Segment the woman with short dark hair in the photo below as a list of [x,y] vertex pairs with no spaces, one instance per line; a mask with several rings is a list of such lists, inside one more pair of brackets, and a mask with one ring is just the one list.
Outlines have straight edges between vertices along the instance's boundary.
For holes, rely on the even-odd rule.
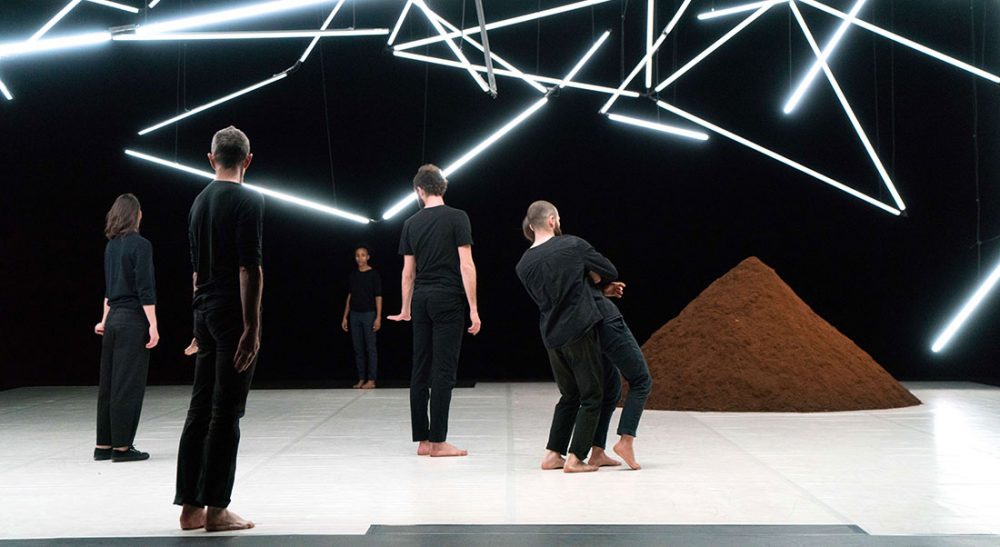
[[103,337],[100,370],[97,419],[97,441],[93,459],[120,462],[146,460],[150,454],[136,450],[133,444],[141,412],[148,370],[149,350],[156,346],[159,339],[155,309],[156,295],[151,243],[139,234],[142,213],[139,201],[133,194],[123,194],[117,198],[106,216],[105,235],[108,241],[105,252],[105,293],[103,318],[95,327],[95,332]]

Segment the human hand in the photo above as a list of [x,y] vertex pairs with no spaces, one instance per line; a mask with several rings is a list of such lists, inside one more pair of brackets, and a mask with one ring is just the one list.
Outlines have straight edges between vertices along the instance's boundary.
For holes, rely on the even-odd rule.
[[482,324],[479,315],[477,311],[471,311],[470,314],[471,325],[467,332],[475,336],[480,332]]
[[183,352],[185,356],[191,356],[196,354],[199,350],[199,346],[196,338],[192,338],[192,340],[189,346]]
[[396,315],[388,316],[387,319],[398,322],[403,321],[411,321],[411,313],[401,311],[400,314]]
[[260,344],[259,330],[255,328],[251,329],[245,329],[238,344],[236,353],[234,359],[234,368],[236,372],[241,374],[247,371],[251,367],[259,352]]
[[156,325],[151,325],[149,328],[149,342],[145,345],[146,349],[153,349],[158,344],[159,338],[158,330]]
[[104,336],[103,335],[105,331],[105,325],[103,321],[95,325],[94,330],[95,333],[99,335]]
[[349,330],[349,324],[348,319],[346,316],[342,321],[341,327],[344,332],[348,332]]
[[624,283],[615,281],[609,284],[602,289],[603,295],[610,298],[622,298],[626,286]]
[[381,328],[381,320],[380,318],[376,318],[373,325],[373,332],[378,332]]

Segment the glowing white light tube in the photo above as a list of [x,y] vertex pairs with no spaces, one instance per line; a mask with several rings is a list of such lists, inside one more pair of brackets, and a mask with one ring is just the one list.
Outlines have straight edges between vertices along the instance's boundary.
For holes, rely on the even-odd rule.
[[702,13],[697,16],[698,20],[710,20],[725,17],[731,15],[753,11],[765,5],[774,5],[787,2],[787,0],[768,0],[739,5],[728,8],[720,9]]
[[680,7],[671,20],[661,33],[659,37],[643,58],[633,69],[628,76],[620,85],[600,110],[600,114],[606,114],[621,95],[625,94],[624,90],[642,70],[643,66],[651,62],[652,58],[655,53],[661,46],[669,34],[673,29],[690,4],[692,0],[685,0]]
[[[551,16],[607,2],[611,0],[585,0],[553,8],[487,24],[485,29],[491,30]],[[430,37],[401,44],[393,47],[400,50],[406,50],[455,38],[465,34],[474,34],[481,31],[481,26],[476,26],[464,30],[454,31],[442,36]]]
[[12,101],[14,99],[13,95],[9,89],[4,82],[0,79],[0,92],[8,101]]
[[[372,220],[362,216],[281,192],[246,183],[243,183],[244,187],[258,192],[264,195],[301,206],[310,209],[363,224],[369,224]],[[124,150],[127,155],[153,163],[198,176],[211,180],[215,180],[215,174],[197,169],[132,150]]]
[[[654,39],[655,0],[647,0],[647,16],[646,21],[647,25],[646,32],[646,52],[647,56],[652,49]],[[645,89],[652,88],[653,66],[651,55],[649,60],[646,64],[645,79]]]
[[1000,83],[1000,76],[991,73],[973,66],[896,34],[857,18],[834,9],[813,0],[800,0],[805,4],[840,18],[852,24],[922,53],[993,82]]
[[161,0],[153,0],[149,3],[148,7],[149,9],[153,9],[154,8],[159,4]]
[[724,129],[683,110],[662,101],[657,101],[658,106],[722,136],[734,141],[821,181],[850,195],[894,215],[900,215],[901,211],[877,200],[780,154]]
[[218,23],[229,23],[244,19],[287,11],[331,2],[334,0],[275,0],[243,7],[217,11],[195,16],[191,16],[169,21],[137,27],[136,34],[161,34],[176,31],[186,30]]
[[110,42],[112,38],[111,34],[107,32],[95,32],[59,38],[38,40],[33,42],[28,41],[0,44],[0,58],[32,54],[67,49],[71,49],[84,46]]
[[224,103],[228,101],[284,79],[288,74],[284,72],[263,81],[205,104],[142,130],[138,134],[142,136],[199,113]]
[[[547,104],[549,100],[548,94],[541,98],[513,119],[451,164],[442,170],[443,177],[447,178],[530,117],[541,108]],[[383,219],[389,220],[412,203],[417,200],[416,193],[412,193],[393,206],[383,214]],[[588,60],[607,37],[603,37],[596,42],[595,47],[591,47],[585,55],[583,59]],[[573,70],[564,77],[560,82],[569,82],[575,73],[579,71],[581,63],[577,63]]]
[[[496,54],[495,52],[491,51],[491,55],[494,61],[511,71],[529,85],[541,93],[545,94],[548,90],[543,86],[532,80],[523,77],[523,72]],[[481,51],[485,53],[485,47],[467,34],[462,37],[469,43]],[[439,22],[447,28],[457,31],[459,29],[435,13]]]
[[413,0],[408,0],[404,7],[392,31],[388,40],[387,45],[391,46],[395,41],[401,28],[401,27],[413,4]]
[[72,0],[28,39],[28,42],[34,42],[38,40],[60,21],[70,12],[82,2],[82,0]]
[[163,34],[147,35],[122,34],[113,36],[114,41],[190,41],[213,40],[280,39],[311,38],[317,39],[328,37],[381,36],[388,34],[388,29],[339,29],[337,30],[268,31],[222,32],[175,32]]
[[[548,84],[559,85],[564,83],[563,79],[506,70],[495,69],[496,75],[509,77]],[[411,53],[406,51],[395,51],[394,55],[398,57],[413,60],[457,68],[466,68],[462,64],[451,60]],[[607,94],[613,94],[618,91],[614,88],[566,80],[565,87],[573,88]],[[640,97],[639,92],[623,91],[619,94],[627,97],[636,98]],[[474,70],[485,73],[486,69],[483,65],[473,65]]]
[[687,138],[695,140],[706,141],[709,139],[709,135],[703,132],[693,131],[664,124],[651,122],[645,120],[611,113],[608,115],[609,119],[619,122],[649,129]]
[[[487,83],[471,66],[471,64],[461,50],[455,44],[450,38],[444,40],[455,56],[462,62],[466,69],[483,91],[488,93],[492,91]],[[429,8],[423,0],[414,0],[415,5],[422,10],[440,36],[444,37],[447,33],[439,21],[435,12]]]
[[[339,0],[339,1],[321,26],[321,30],[327,30],[333,19],[339,12],[346,0]],[[315,37],[309,44],[299,60],[300,63],[304,63],[307,59],[319,41],[319,37]]]
[[88,2],[112,8],[128,12],[135,14],[138,14],[140,10],[132,6],[127,5],[107,0],[87,0]]
[[710,55],[723,45],[745,29],[774,6],[774,4],[766,4],[757,9],[756,11],[706,49],[655,87],[655,92],[660,92]]
[[563,79],[559,82],[559,88],[564,88],[576,75],[606,41],[610,35],[610,30],[603,33],[593,45]]
[[[443,177],[447,178],[515,128],[548,103],[548,97],[542,97],[512,120],[466,153],[453,163],[442,170]],[[383,219],[390,219],[417,200],[416,193],[412,193],[394,205],[383,214]]]
[[954,336],[961,328],[990,292],[1000,279],[1000,265],[998,265],[980,286],[952,320],[934,342],[932,346],[932,351],[936,353],[940,352],[951,340]]
[[884,183],[889,190],[897,206],[901,211],[906,209],[905,205],[870,141],[827,63],[813,35],[809,29],[795,1],[791,0],[789,5],[820,65],[835,92],[855,130],[858,135]]
[[[821,70],[821,63],[828,61],[834,50],[841,40],[850,26],[849,21],[842,21],[842,22],[822,52],[820,58],[812,66],[786,103],[783,109],[785,114],[791,113],[797,106],[814,80]],[[850,13],[852,17],[857,15],[866,2],[866,0],[857,0]]]

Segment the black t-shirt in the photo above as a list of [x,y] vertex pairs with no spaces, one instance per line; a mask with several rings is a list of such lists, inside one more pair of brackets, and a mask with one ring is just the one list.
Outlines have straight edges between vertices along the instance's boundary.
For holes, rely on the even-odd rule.
[[350,310],[358,312],[371,312],[377,310],[376,303],[376,297],[382,297],[382,292],[380,275],[373,269],[364,272],[354,269],[351,273],[349,279]]
[[106,289],[105,295],[111,308],[141,309],[144,305],[156,305],[155,281],[151,243],[146,239],[137,233],[129,233],[107,241],[104,260]]
[[460,268],[459,247],[473,244],[471,226],[468,216],[465,212],[445,205],[423,208],[404,222],[400,243],[399,254],[404,255],[414,255],[416,262],[415,290],[438,290],[463,294],[464,288]]
[[194,298],[194,307],[201,310],[214,309],[241,305],[239,275],[240,267],[253,268],[262,265],[262,223],[264,203],[263,196],[237,183],[222,181],[213,181],[199,194],[192,205],[189,216],[189,235],[193,268],[197,275],[197,285]]
[[593,287],[587,272],[592,271],[608,281],[617,278],[617,271],[614,265],[599,253],[587,241],[574,236],[565,235],[555,237],[526,251],[516,267],[517,274],[529,294],[540,309],[540,328],[544,344],[548,348],[557,348],[578,340],[603,319],[593,293]]

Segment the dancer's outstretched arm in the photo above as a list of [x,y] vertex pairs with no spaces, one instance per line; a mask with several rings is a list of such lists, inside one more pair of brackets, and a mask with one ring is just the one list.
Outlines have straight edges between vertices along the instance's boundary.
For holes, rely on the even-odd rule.
[[412,297],[416,273],[416,264],[414,255],[404,255],[404,265],[401,278],[402,300],[402,307],[401,311],[398,315],[388,316],[388,319],[392,321],[409,321],[411,318],[411,311]]

